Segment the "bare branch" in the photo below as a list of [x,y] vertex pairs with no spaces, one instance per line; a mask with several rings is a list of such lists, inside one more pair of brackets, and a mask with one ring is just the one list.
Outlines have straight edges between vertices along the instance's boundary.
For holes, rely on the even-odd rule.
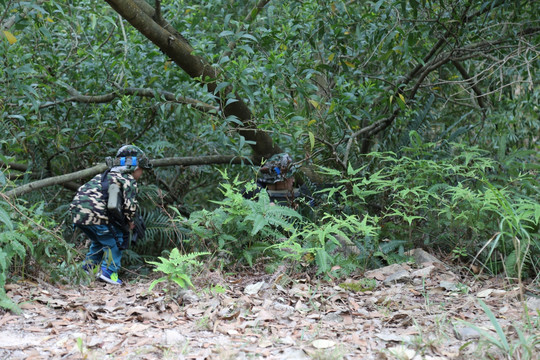
[[[400,92],[403,86],[406,85],[415,78],[417,79],[415,84],[410,91],[407,99],[412,100],[428,74],[451,61],[457,62],[476,57],[481,53],[492,51],[495,45],[499,45],[509,39],[504,39],[496,41],[473,44],[458,49],[454,49],[446,54],[441,54],[437,55],[447,42],[447,40],[452,34],[453,29],[448,29],[446,32],[432,48],[424,58],[423,63],[419,64],[400,81],[401,85],[397,91],[396,95]],[[367,133],[367,136],[372,136],[387,128],[395,119],[401,111],[397,108],[390,116],[377,122],[375,127],[369,126],[359,131]],[[466,15],[470,9],[468,5],[461,14],[461,23],[462,25],[472,21],[482,15],[504,4],[505,0],[497,0],[491,7],[487,7],[470,15]],[[516,35],[520,37],[536,33],[538,28],[528,28]],[[358,132],[351,135],[350,140],[358,136]],[[461,51],[466,57],[459,57]]]
[[159,0],[155,0],[155,14],[154,18],[155,20],[158,24],[163,22],[163,19],[161,13],[161,1]]
[[20,186],[8,191],[4,194],[9,197],[14,197],[18,196],[46,187],[54,185],[60,185],[66,182],[77,180],[83,178],[92,176],[98,173],[103,172],[107,168],[106,164],[99,164],[91,168],[79,171],[74,173],[53,177],[48,178],[40,180]]
[[460,63],[456,61],[452,61],[452,63],[460,73],[464,79],[470,83],[471,87],[471,88],[475,93],[477,95],[476,97],[478,104],[481,108],[485,108],[482,91],[481,91],[477,85],[477,84],[471,77],[461,63]]
[[[46,187],[56,185],[62,185],[69,182],[91,177],[106,170],[107,166],[104,162],[90,168],[67,174],[43,179],[17,187],[6,192],[5,195],[12,198],[18,196]],[[248,157],[243,157],[232,155],[211,155],[209,156],[181,157],[164,158],[162,159],[156,159],[150,162],[156,167],[177,166],[187,166],[225,164],[253,164],[255,159]],[[0,163],[4,167],[12,167],[12,164],[8,164]]]
[[71,102],[86,103],[105,103],[110,102],[119,97],[127,95],[145,97],[150,97],[154,98],[157,96],[161,97],[170,102],[189,105],[200,111],[210,113],[217,113],[218,107],[194,99],[178,96],[171,92],[161,90],[144,88],[135,88],[131,87],[125,88],[120,88],[114,92],[101,95],[83,95],[72,87],[66,86],[66,90],[72,96],[68,98],[53,102],[48,102],[40,105],[40,109],[58,105],[58,104]]

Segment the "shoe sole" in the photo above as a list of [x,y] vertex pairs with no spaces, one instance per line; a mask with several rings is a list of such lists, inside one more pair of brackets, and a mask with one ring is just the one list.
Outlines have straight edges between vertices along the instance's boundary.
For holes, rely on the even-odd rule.
[[122,285],[122,282],[116,282],[112,280],[101,274],[99,275],[99,279],[106,282],[110,284],[117,285],[119,286]]

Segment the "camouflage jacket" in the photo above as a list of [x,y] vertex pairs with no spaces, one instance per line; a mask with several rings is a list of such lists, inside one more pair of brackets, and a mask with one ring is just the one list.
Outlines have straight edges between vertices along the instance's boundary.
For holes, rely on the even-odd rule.
[[[105,200],[102,191],[101,178],[103,174],[99,174],[80,187],[70,205],[70,209],[74,224],[85,225],[104,225],[109,223],[106,208]],[[131,222],[138,206],[136,198],[137,192],[137,185],[136,181],[130,173],[109,172],[107,176],[108,177],[109,185],[116,184],[122,189],[123,201],[123,212],[127,221]]]

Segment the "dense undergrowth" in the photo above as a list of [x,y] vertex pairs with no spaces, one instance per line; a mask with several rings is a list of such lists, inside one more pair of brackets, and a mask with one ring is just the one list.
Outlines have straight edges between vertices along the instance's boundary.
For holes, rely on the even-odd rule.
[[[294,270],[310,272],[319,276],[339,277],[392,263],[408,261],[407,251],[418,246],[447,255],[447,259],[461,265],[475,265],[490,274],[503,274],[513,281],[525,279],[538,285],[540,263],[538,155],[530,152],[518,154],[503,163],[495,160],[479,148],[453,144],[424,143],[417,141],[414,146],[402,149],[399,154],[388,152],[374,152],[364,156],[364,166],[357,168],[350,166],[345,173],[320,166],[319,171],[331,186],[317,186],[306,181],[304,185],[312,189],[310,202],[298,199],[292,208],[272,204],[264,190],[256,199],[245,199],[241,194],[249,184],[222,171],[221,198],[214,201],[214,208],[195,211],[186,217],[175,207],[161,208],[154,205],[152,187],[145,189],[141,202],[148,229],[146,239],[124,253],[124,267],[143,275],[150,272],[149,262],[155,265],[158,255],[164,269],[182,254],[201,254],[198,260],[227,271],[242,266],[264,265],[269,272],[285,262]],[[38,278],[53,282],[70,282],[87,281],[79,267],[85,245],[83,236],[72,231],[67,219],[44,211],[43,203],[16,202],[4,197],[0,201],[0,302],[1,307],[17,311],[17,306],[5,295],[4,284],[27,277]],[[182,265],[180,278],[191,271]]]

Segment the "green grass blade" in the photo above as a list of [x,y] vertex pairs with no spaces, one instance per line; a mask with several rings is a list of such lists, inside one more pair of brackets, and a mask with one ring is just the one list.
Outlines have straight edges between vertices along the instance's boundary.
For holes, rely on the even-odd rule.
[[509,351],[510,349],[508,342],[504,333],[500,325],[492,311],[489,308],[483,301],[479,299],[479,303],[488,317],[490,321],[493,325],[504,347],[504,350]]

